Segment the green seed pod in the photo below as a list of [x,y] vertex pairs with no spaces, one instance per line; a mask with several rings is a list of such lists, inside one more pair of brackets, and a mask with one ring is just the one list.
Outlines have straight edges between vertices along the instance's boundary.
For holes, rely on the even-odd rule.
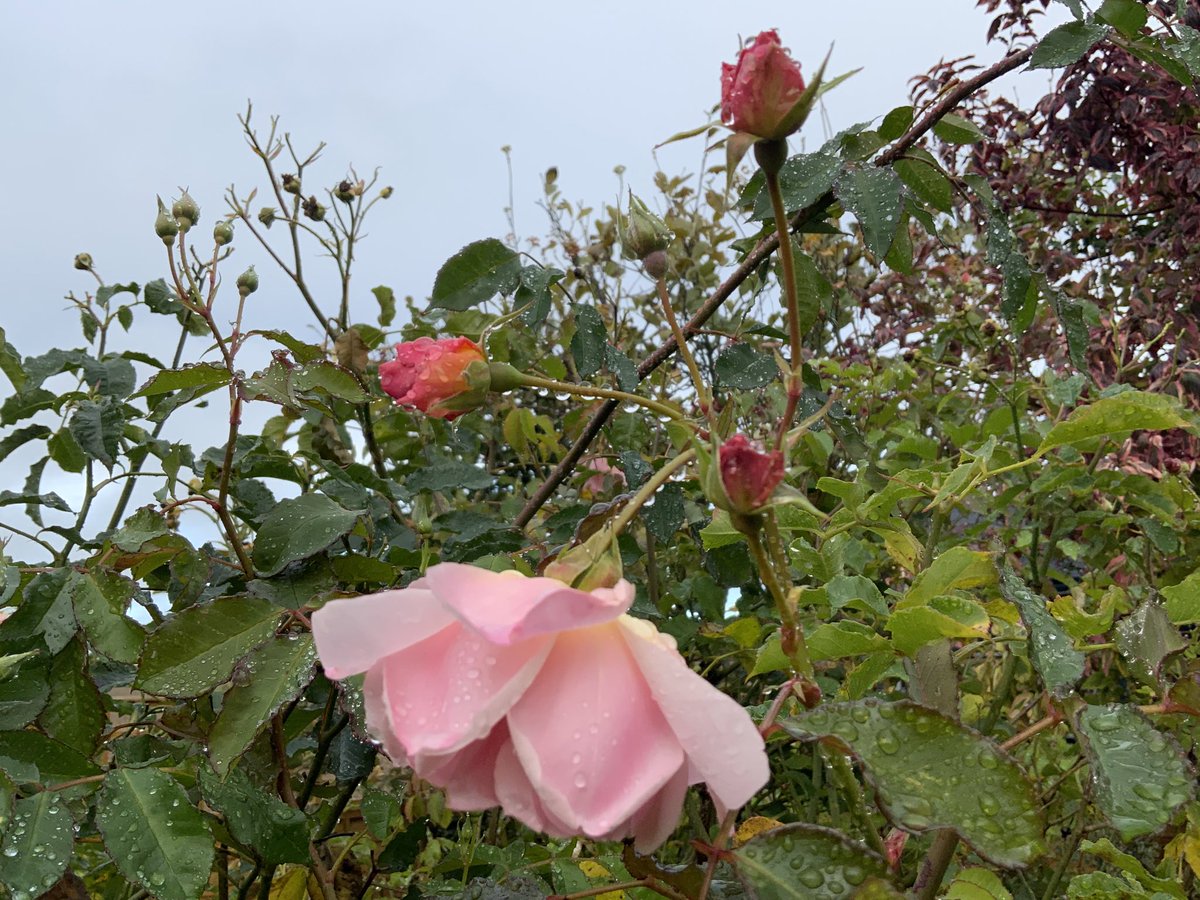
[[325,207],[317,201],[317,199],[314,194],[304,201],[302,208],[305,216],[314,221],[319,222],[323,220],[327,211]]
[[277,216],[277,210],[273,207],[262,207],[259,212],[257,218],[265,227],[269,228],[275,220]]
[[299,195],[301,190],[300,179],[295,175],[286,173],[281,176],[281,185],[284,191],[294,194]]
[[218,222],[214,225],[213,233],[214,241],[218,246],[223,246],[232,242],[234,235],[234,230],[231,222],[223,220]]
[[74,258],[74,268],[83,271],[91,271],[93,267],[93,260],[89,253],[79,253]]

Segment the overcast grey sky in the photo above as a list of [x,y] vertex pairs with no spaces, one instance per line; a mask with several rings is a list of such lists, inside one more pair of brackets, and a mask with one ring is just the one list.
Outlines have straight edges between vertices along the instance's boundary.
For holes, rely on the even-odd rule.
[[[1001,56],[1002,48],[983,43],[989,18],[970,0],[858,0],[852,3],[679,0],[567,3],[536,0],[512,3],[246,2],[165,3],[137,0],[74,2],[5,3],[0,11],[0,109],[7,136],[0,146],[7,214],[0,222],[1,324],[20,353],[33,356],[51,347],[83,346],[75,315],[61,297],[95,287],[89,276],[70,267],[74,253],[89,251],[105,280],[147,282],[164,274],[163,248],[152,232],[156,193],[167,197],[185,184],[202,207],[202,235],[225,210],[223,189],[261,184],[259,168],[244,146],[235,117],[252,98],[260,125],[277,113],[300,147],[328,142],[316,179],[330,187],[354,164],[362,174],[381,166],[381,184],[395,185],[395,197],[375,210],[354,278],[354,319],[374,317],[370,288],[380,283],[424,299],[443,260],[468,241],[506,234],[507,175],[501,145],[512,146],[517,229],[522,238],[546,231],[537,203],[543,171],[555,165],[566,196],[598,204],[616,196],[615,164],[625,165],[625,184],[649,196],[657,165],[670,174],[696,170],[702,148],[698,140],[651,151],[670,134],[703,123],[719,96],[719,65],[735,56],[739,38],[773,26],[809,75],[832,43],[831,73],[863,66],[863,71],[828,96],[825,109],[833,129],[881,115],[907,98],[908,80],[939,60],[977,53],[985,63]],[[230,273],[256,263],[263,285],[252,304],[251,326],[292,328],[315,339],[308,313],[259,249],[241,233]],[[144,317],[128,342],[118,335],[113,349],[136,347],[168,356],[176,328],[163,317]],[[1035,100],[1048,77],[1040,72],[996,85]],[[75,503],[79,480],[49,467],[44,484]],[[16,453],[0,470],[5,482],[16,488],[31,459]],[[811,144],[824,138],[815,116],[803,136]],[[12,389],[0,380],[0,401]]]

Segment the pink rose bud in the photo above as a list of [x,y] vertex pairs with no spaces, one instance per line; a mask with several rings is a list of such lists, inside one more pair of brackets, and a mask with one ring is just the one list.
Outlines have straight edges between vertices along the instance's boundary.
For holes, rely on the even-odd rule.
[[688,785],[703,782],[721,810],[740,807],[768,781],[769,769],[763,741],[745,709],[691,670],[671,639],[648,622],[625,615],[635,595],[627,580],[585,592],[553,579],[442,562],[407,588],[331,602],[312,614],[313,634],[325,673],[334,680],[366,672],[363,688],[367,725],[391,759],[444,791],[450,809],[474,812],[497,806],[529,827],[560,838],[582,834],[599,841],[633,837],[639,853],[659,847],[678,828]]
[[781,140],[797,129],[803,120],[792,121],[790,116],[806,88],[798,65],[781,45],[776,31],[768,30],[761,33],[740,51],[736,64],[722,63],[722,121],[734,131],[750,134],[764,140]]
[[719,449],[719,467],[722,487],[729,502],[731,511],[746,514],[753,513],[765,505],[784,478],[784,459],[781,451],[764,452],[761,447],[740,433],[724,442]]
[[401,405],[416,409],[430,416],[449,420],[482,405],[492,383],[487,358],[479,345],[463,336],[436,340],[423,336],[417,340],[396,345],[396,359],[380,364],[379,371],[382,389]]

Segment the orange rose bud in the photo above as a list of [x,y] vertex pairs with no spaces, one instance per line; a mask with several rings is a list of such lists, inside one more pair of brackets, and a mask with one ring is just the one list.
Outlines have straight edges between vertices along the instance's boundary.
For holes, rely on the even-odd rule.
[[487,358],[479,345],[465,337],[435,339],[422,337],[414,341],[397,344],[395,359],[380,365],[379,371],[382,389],[401,405],[416,409],[430,416],[449,420],[481,406],[491,386],[491,376]]

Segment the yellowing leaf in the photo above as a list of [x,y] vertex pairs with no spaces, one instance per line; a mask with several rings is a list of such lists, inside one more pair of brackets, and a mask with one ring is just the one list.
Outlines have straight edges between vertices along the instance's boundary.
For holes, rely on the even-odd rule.
[[761,833],[775,828],[782,827],[783,823],[771,818],[762,816],[753,816],[742,823],[738,828],[734,836],[734,848],[740,847],[745,843]]

